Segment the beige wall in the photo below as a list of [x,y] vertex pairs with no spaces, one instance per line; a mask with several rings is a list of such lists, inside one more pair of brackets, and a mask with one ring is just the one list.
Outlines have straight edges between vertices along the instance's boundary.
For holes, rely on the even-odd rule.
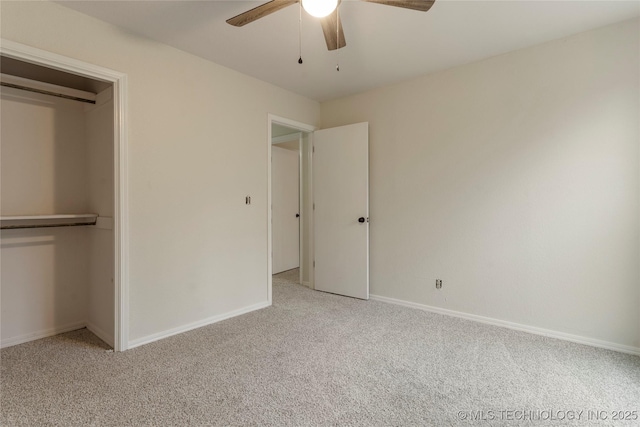
[[[637,20],[611,26],[323,104],[321,108],[322,128],[366,121],[370,122],[371,244],[371,293],[379,295],[634,347],[640,347],[639,150],[639,49],[639,28]],[[443,290],[435,290],[435,278],[444,280]]]
[[[1,6],[1,34],[4,38],[126,73],[129,81],[128,118],[130,209],[130,338],[134,343],[161,335],[167,331],[267,301],[267,113],[315,125],[320,114],[318,103],[167,46],[134,35],[50,2],[3,2]],[[253,198],[250,207],[244,204],[246,194]]]

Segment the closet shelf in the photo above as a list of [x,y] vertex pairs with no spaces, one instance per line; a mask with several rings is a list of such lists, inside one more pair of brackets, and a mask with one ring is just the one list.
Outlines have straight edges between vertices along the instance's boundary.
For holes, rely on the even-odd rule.
[[52,215],[40,215],[18,216],[0,216],[0,229],[13,229],[34,228],[53,227],[78,226],[95,225],[98,217],[98,214],[56,214]]

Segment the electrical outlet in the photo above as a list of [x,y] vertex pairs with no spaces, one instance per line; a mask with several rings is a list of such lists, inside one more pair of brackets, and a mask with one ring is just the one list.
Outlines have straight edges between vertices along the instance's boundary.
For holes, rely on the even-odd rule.
[[436,279],[436,289],[441,289],[442,287],[442,280],[440,279]]

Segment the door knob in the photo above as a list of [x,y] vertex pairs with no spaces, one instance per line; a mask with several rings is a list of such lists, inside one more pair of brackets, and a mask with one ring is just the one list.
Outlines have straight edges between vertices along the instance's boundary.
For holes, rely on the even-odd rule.
[[358,220],[359,223],[363,223],[365,222],[365,218],[364,217],[360,217]]

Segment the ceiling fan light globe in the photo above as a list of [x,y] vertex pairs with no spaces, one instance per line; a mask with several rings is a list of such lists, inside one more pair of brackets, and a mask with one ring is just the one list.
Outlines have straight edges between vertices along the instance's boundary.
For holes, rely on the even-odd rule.
[[302,5],[306,12],[313,16],[318,18],[322,18],[327,16],[333,12],[336,8],[338,4],[338,0],[302,0]]

